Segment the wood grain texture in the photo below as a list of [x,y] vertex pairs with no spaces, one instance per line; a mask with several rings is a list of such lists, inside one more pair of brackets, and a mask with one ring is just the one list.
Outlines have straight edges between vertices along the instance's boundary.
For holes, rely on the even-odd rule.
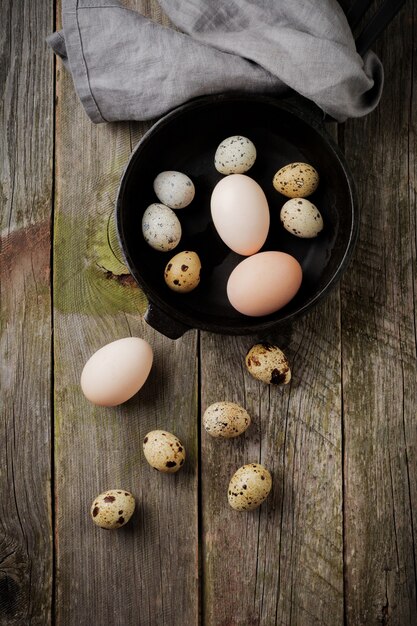
[[0,32],[0,210],[1,222],[0,295],[2,315],[1,320],[0,361],[1,374],[0,471],[0,624],[11,626],[19,624],[48,625],[51,620],[52,576],[51,475],[50,459],[51,441],[50,421],[51,371],[50,259],[50,228],[53,150],[53,94],[54,84],[53,61],[43,41],[53,24],[53,4],[47,0],[34,3],[0,2],[1,27]]
[[[116,248],[112,215],[118,182],[130,154],[132,137],[140,137],[141,125],[116,124],[94,127],[86,116],[74,92],[71,77],[58,65],[57,145],[54,297],[56,383],[55,390],[55,446],[57,549],[57,570],[56,609],[57,625],[91,624],[129,626],[134,624],[162,626],[183,623],[191,626],[198,621],[198,518],[197,511],[198,449],[196,332],[191,332],[176,342],[163,338],[140,319],[146,305],[145,298],[129,278]],[[108,409],[92,406],[81,394],[79,379],[84,363],[96,349],[112,340],[129,335],[139,336],[149,340],[154,350],[154,367],[146,384],[137,396],[120,407]],[[96,494],[111,487],[129,489],[137,499],[137,511],[127,526],[115,532],[100,531],[89,518],[89,507]],[[163,475],[150,468],[143,457],[142,442],[147,431],[161,427],[178,435],[187,448],[186,466],[176,475]]]
[[347,122],[345,132],[345,151],[358,184],[362,212],[360,236],[356,254],[349,273],[343,281],[342,302],[343,381],[345,459],[346,599],[347,624],[409,626],[417,623],[416,594],[416,556],[417,460],[416,449],[417,433],[416,410],[417,405],[416,336],[416,220],[416,24],[415,3],[408,3],[386,32],[376,49],[384,63],[386,78],[385,89],[379,108],[365,119]]
[[[131,150],[150,124],[91,125],[76,97],[71,77],[57,60],[56,143],[54,243],[54,404],[51,408],[50,220],[53,188],[53,57],[43,40],[53,29],[54,0],[27,3],[0,0],[0,125],[1,296],[0,549],[0,625],[139,626],[277,626],[414,626],[417,622],[416,530],[417,526],[416,181],[416,6],[409,2],[376,47],[387,73],[382,105],[366,119],[348,122],[340,135],[358,186],[362,208],[361,231],[356,254],[340,289],[288,331],[265,337],[285,349],[294,370],[291,385],[279,388],[265,386],[248,376],[243,361],[246,351],[258,338],[223,337],[192,331],[176,342],[163,338],[141,320],[147,301],[129,275],[118,247],[113,215],[116,188]],[[91,406],[80,392],[79,379],[84,362],[96,349],[115,338],[137,335],[149,340],[155,352],[154,368],[141,393],[120,408],[106,409]],[[255,512],[237,513],[226,503],[229,478],[240,465],[257,460],[269,467],[274,479],[271,497]],[[202,411],[214,401],[226,399],[245,405],[254,420],[248,432],[234,441],[217,441],[203,431],[199,442],[199,393]],[[187,449],[187,464],[178,476],[162,476],[145,464],[141,439],[152,428],[165,428],[180,436]],[[90,502],[100,491],[119,486],[134,492],[138,509],[129,525],[117,532],[100,531],[89,519]],[[169,25],[156,0],[122,0],[158,22]],[[55,470],[54,494],[56,563],[54,587],[50,471]],[[51,465],[51,420],[54,424],[54,469]]]
[[[253,423],[244,436],[228,441],[215,440],[202,433],[202,514],[204,573],[204,613],[207,626],[239,626],[287,624],[305,626],[312,624],[335,626],[343,623],[343,578],[341,436],[341,420],[339,296],[336,290],[329,299],[284,335],[270,335],[267,339],[284,349],[292,365],[293,379],[287,387],[270,387],[251,378],[244,365],[244,355],[257,339],[222,337],[201,333],[201,378],[202,412],[213,402],[223,400],[234,401],[244,406],[252,416]],[[247,513],[234,512],[227,503],[227,489],[230,478],[237,468],[248,462],[261,462],[271,471],[273,478],[272,494],[260,509]]]

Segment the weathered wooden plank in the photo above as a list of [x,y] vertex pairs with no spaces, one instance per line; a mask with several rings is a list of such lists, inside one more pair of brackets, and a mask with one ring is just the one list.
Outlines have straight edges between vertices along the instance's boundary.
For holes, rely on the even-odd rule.
[[386,32],[376,48],[385,66],[386,82],[380,107],[367,119],[347,122],[345,132],[345,149],[358,184],[362,208],[361,231],[357,252],[349,273],[343,282],[342,303],[343,378],[345,467],[346,591],[347,624],[385,624],[407,626],[417,623],[416,596],[416,563],[415,540],[417,496],[416,347],[416,160],[416,40],[415,3],[408,3]]
[[51,465],[50,460],[51,440],[50,423],[51,327],[49,277],[53,136],[53,61],[44,44],[44,38],[53,25],[53,4],[47,0],[31,3],[13,3],[6,0],[0,2],[1,27],[0,32],[0,136],[0,207],[1,223],[0,296],[2,313],[0,351],[1,385],[0,466],[0,624],[14,625],[23,624],[45,625],[50,623],[52,590]]
[[[140,316],[146,305],[144,297],[128,278],[118,255],[114,256],[107,244],[108,223],[112,248],[115,242],[111,216],[118,182],[131,149],[131,138],[128,124],[93,126],[86,117],[75,95],[70,76],[58,65],[57,148],[54,297],[56,385],[55,394],[56,460],[57,582],[57,624],[170,625],[181,622],[191,625],[197,623],[198,581],[197,553],[198,533],[197,496],[197,333],[191,332],[176,342],[164,338],[144,324]],[[120,408],[104,409],[89,405],[80,392],[79,379],[82,368],[89,355],[106,342],[130,334],[146,338],[154,348],[155,358],[153,372],[139,395]],[[137,499],[137,513],[130,524],[116,532],[105,532],[95,527],[89,518],[89,506],[93,497],[102,490],[119,486],[131,490]],[[163,428],[178,434],[187,448],[187,463],[178,475],[160,475],[147,465],[142,452],[142,439],[153,428]],[[140,126],[132,124],[132,137],[141,136]]]
[[[217,441],[202,433],[202,510],[204,581],[204,616],[208,626],[316,624],[334,626],[343,622],[342,499],[339,293],[335,290],[330,298],[307,317],[293,326],[292,332],[284,336],[273,335],[266,338],[284,348],[292,364],[293,380],[286,388],[268,387],[252,379],[245,370],[244,355],[257,338],[227,338],[201,333],[201,381],[202,413],[213,401],[230,400],[245,406],[253,418],[253,423],[244,436],[230,441]],[[247,513],[238,513],[229,508],[227,501],[228,480],[237,468],[247,462],[262,462],[273,474],[273,492],[261,509]]]

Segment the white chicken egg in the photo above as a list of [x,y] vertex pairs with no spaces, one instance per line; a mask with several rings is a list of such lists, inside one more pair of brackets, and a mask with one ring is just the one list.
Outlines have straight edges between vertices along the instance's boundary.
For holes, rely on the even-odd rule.
[[195,188],[193,183],[189,177],[183,173],[176,171],[162,171],[155,179],[153,185],[154,191],[160,202],[172,209],[179,209],[184,208],[190,204],[194,198],[195,192]]
[[268,204],[265,194],[257,182],[248,176],[240,174],[235,174],[221,179],[214,188],[211,198],[211,212],[214,225],[219,235],[225,244],[235,252],[241,255],[248,256],[257,252],[263,245],[267,237],[270,223],[270,216]]
[[145,210],[142,220],[142,231],[145,241],[153,248],[160,251],[169,251],[175,248],[178,244],[181,238],[182,231],[180,221],[173,211],[168,207],[159,203],[153,203]]
[[251,140],[243,136],[230,136],[223,140],[218,147],[215,154],[215,168],[221,173],[226,175],[233,174],[241,174],[249,170],[255,162],[257,154],[255,146]]

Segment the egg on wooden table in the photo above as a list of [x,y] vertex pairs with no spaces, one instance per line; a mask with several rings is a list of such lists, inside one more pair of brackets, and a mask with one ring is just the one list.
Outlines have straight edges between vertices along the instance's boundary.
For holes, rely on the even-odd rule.
[[228,500],[231,507],[238,511],[250,511],[260,506],[268,496],[272,487],[272,478],[270,473],[263,465],[256,463],[251,463],[240,467],[231,478],[228,491]]
[[256,379],[268,384],[277,385],[288,384],[291,379],[291,369],[287,358],[280,348],[267,342],[252,345],[245,358],[245,362],[248,372]]
[[84,394],[89,401],[97,405],[110,407],[124,403],[139,391],[147,379],[151,369],[153,360],[153,352],[151,346],[145,340],[135,337],[126,337],[112,342],[102,347],[92,355],[85,365],[81,375],[81,387]]
[[143,449],[146,460],[153,468],[163,473],[175,473],[181,469],[185,461],[186,455],[184,446],[180,440],[173,434],[167,431],[161,430],[155,430],[147,433],[143,441]]
[[249,426],[251,422],[250,416],[244,408],[234,402],[226,401],[222,401],[214,403],[207,408],[203,415],[203,425],[208,434],[218,439],[218,437],[228,439],[236,437],[242,434]]
[[301,285],[302,279],[302,269],[298,261],[287,253],[275,251],[267,251],[256,254],[241,261],[230,274],[227,285],[227,295],[232,306],[241,313],[248,316],[261,316],[268,315],[277,311],[286,305],[295,296]]
[[135,509],[135,499],[131,493],[123,489],[112,489],[97,495],[91,506],[90,512],[93,522],[101,528],[109,530],[113,529],[117,529],[123,526],[129,521],[133,514]]
[[225,244],[235,252],[244,256],[249,256],[259,251],[267,238],[270,222],[270,214],[267,199],[262,189],[254,179],[242,174],[234,174],[224,178],[218,182],[212,193],[211,200],[211,213],[214,225],[219,235]]

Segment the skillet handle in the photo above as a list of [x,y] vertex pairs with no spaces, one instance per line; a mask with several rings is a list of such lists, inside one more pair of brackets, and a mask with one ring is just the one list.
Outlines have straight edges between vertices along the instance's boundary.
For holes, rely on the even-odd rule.
[[186,331],[190,330],[190,327],[170,317],[159,308],[150,302],[144,316],[145,321],[153,328],[170,339],[177,339],[183,335]]

